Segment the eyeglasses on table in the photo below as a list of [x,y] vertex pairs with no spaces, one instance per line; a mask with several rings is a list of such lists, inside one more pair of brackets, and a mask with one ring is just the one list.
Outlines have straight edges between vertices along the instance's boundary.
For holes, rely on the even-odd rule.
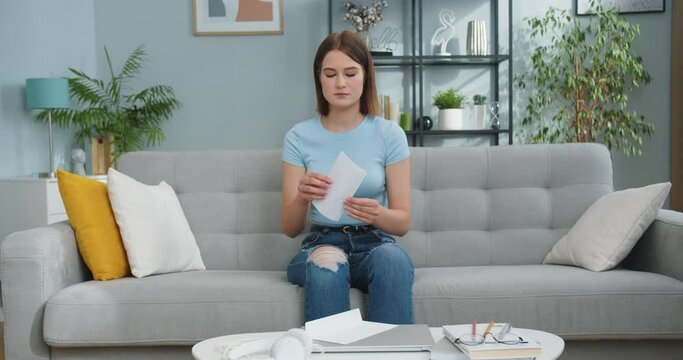
[[[479,345],[485,343],[498,343],[508,345],[514,345],[522,343],[528,343],[523,338],[517,335],[511,333],[499,334],[494,334],[489,332],[484,334],[464,334],[459,336],[456,340],[456,342],[466,345],[471,346]],[[486,340],[490,338],[491,340]]]

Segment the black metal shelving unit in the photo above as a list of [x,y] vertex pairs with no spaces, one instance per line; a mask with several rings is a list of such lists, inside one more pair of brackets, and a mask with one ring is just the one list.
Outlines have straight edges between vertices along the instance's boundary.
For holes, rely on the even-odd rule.
[[[480,56],[462,55],[441,56],[435,55],[424,55],[423,50],[423,0],[405,0],[410,1],[411,11],[411,32],[412,42],[409,55],[388,56],[384,55],[373,56],[374,67],[407,67],[411,69],[412,91],[412,119],[417,128],[405,132],[413,146],[424,146],[424,140],[426,136],[492,136],[494,145],[499,145],[500,136],[507,134],[509,144],[513,144],[513,118],[512,95],[513,90],[512,65],[512,0],[507,0],[508,6],[508,54],[500,54],[499,29],[499,2],[505,0],[482,0],[491,3],[492,37],[491,39],[493,54]],[[424,73],[426,67],[491,67],[493,78],[493,91],[494,101],[500,101],[500,89],[499,68],[501,64],[508,62],[508,115],[507,128],[493,129],[433,130],[426,130],[421,127],[422,123],[415,120],[425,115],[424,92]],[[341,9],[342,0],[328,0],[328,27],[329,33],[333,32],[333,18],[335,7],[333,3],[337,3]]]

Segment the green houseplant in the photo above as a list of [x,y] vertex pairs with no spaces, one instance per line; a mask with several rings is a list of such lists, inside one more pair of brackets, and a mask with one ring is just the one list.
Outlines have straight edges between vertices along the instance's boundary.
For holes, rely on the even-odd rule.
[[450,88],[444,91],[437,91],[433,97],[433,103],[439,110],[438,120],[440,130],[458,130],[463,128],[463,120],[462,111],[463,105],[467,97],[451,87]]
[[433,97],[433,102],[435,106],[439,109],[462,109],[464,101],[466,100],[466,96],[462,94],[453,88],[450,88],[444,91],[437,91]]
[[[53,111],[53,121],[63,127],[76,126],[76,139],[82,146],[92,138],[110,139],[112,146],[111,152],[114,165],[121,154],[142,149],[146,146],[157,145],[165,138],[160,124],[171,116],[173,111],[182,105],[175,97],[173,88],[165,85],[152,86],[136,92],[126,93],[130,88],[130,84],[140,73],[141,67],[147,59],[143,45],[139,45],[129,56],[118,73],[114,71],[107,48],[104,49],[110,77],[108,81],[93,78],[78,70],[68,68],[76,76],[68,80],[72,99],[78,108]],[[46,120],[48,113],[44,112],[38,115],[38,119]]]
[[536,47],[532,54],[530,71],[515,76],[515,82],[519,88],[533,90],[526,101],[521,136],[531,143],[580,142],[602,142],[609,148],[615,147],[621,150],[628,156],[641,154],[643,137],[654,134],[654,126],[634,111],[627,111],[627,104],[630,92],[643,84],[649,83],[651,77],[644,68],[642,58],[632,51],[632,45],[639,32],[639,25],[633,25],[619,16],[616,10],[606,8],[597,1],[592,0],[590,5],[594,15],[580,20],[564,11],[550,7],[544,16],[525,19],[531,29],[531,39],[548,35],[550,39],[549,44]]
[[473,104],[472,113],[474,124],[474,128],[481,129],[485,128],[485,122],[486,104],[487,96],[480,94],[475,94],[473,97]]

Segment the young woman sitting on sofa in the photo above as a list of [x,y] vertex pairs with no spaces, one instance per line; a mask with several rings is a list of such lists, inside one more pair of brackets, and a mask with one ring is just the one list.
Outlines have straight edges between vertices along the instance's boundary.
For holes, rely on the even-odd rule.
[[[290,262],[287,271],[288,281],[304,287],[304,320],[309,321],[349,310],[349,287],[355,287],[369,294],[367,321],[401,324],[413,323],[412,296],[414,269],[410,256],[398,245],[390,234],[401,236],[408,232],[410,224],[410,176],[409,151],[405,134],[398,125],[377,116],[379,112],[374,70],[369,50],[353,33],[345,31],[329,35],[319,46],[314,61],[314,72],[318,116],[295,125],[285,136],[282,155],[282,184],[281,229],[287,236],[294,237],[303,232],[308,215],[313,225],[301,245],[301,250]],[[333,181],[326,175],[341,152],[367,173],[356,193],[344,200],[344,212],[338,221],[325,217],[311,202],[325,197]]]

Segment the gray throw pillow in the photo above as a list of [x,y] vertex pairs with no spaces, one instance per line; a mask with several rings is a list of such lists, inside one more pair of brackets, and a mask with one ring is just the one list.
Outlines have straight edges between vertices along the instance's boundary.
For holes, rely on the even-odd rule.
[[613,268],[627,256],[640,238],[653,221],[669,193],[672,184],[668,182],[632,189],[628,189],[611,193],[603,196],[590,206],[569,231],[554,246],[544,260],[543,264],[560,264],[577,266],[594,271],[605,271]]

